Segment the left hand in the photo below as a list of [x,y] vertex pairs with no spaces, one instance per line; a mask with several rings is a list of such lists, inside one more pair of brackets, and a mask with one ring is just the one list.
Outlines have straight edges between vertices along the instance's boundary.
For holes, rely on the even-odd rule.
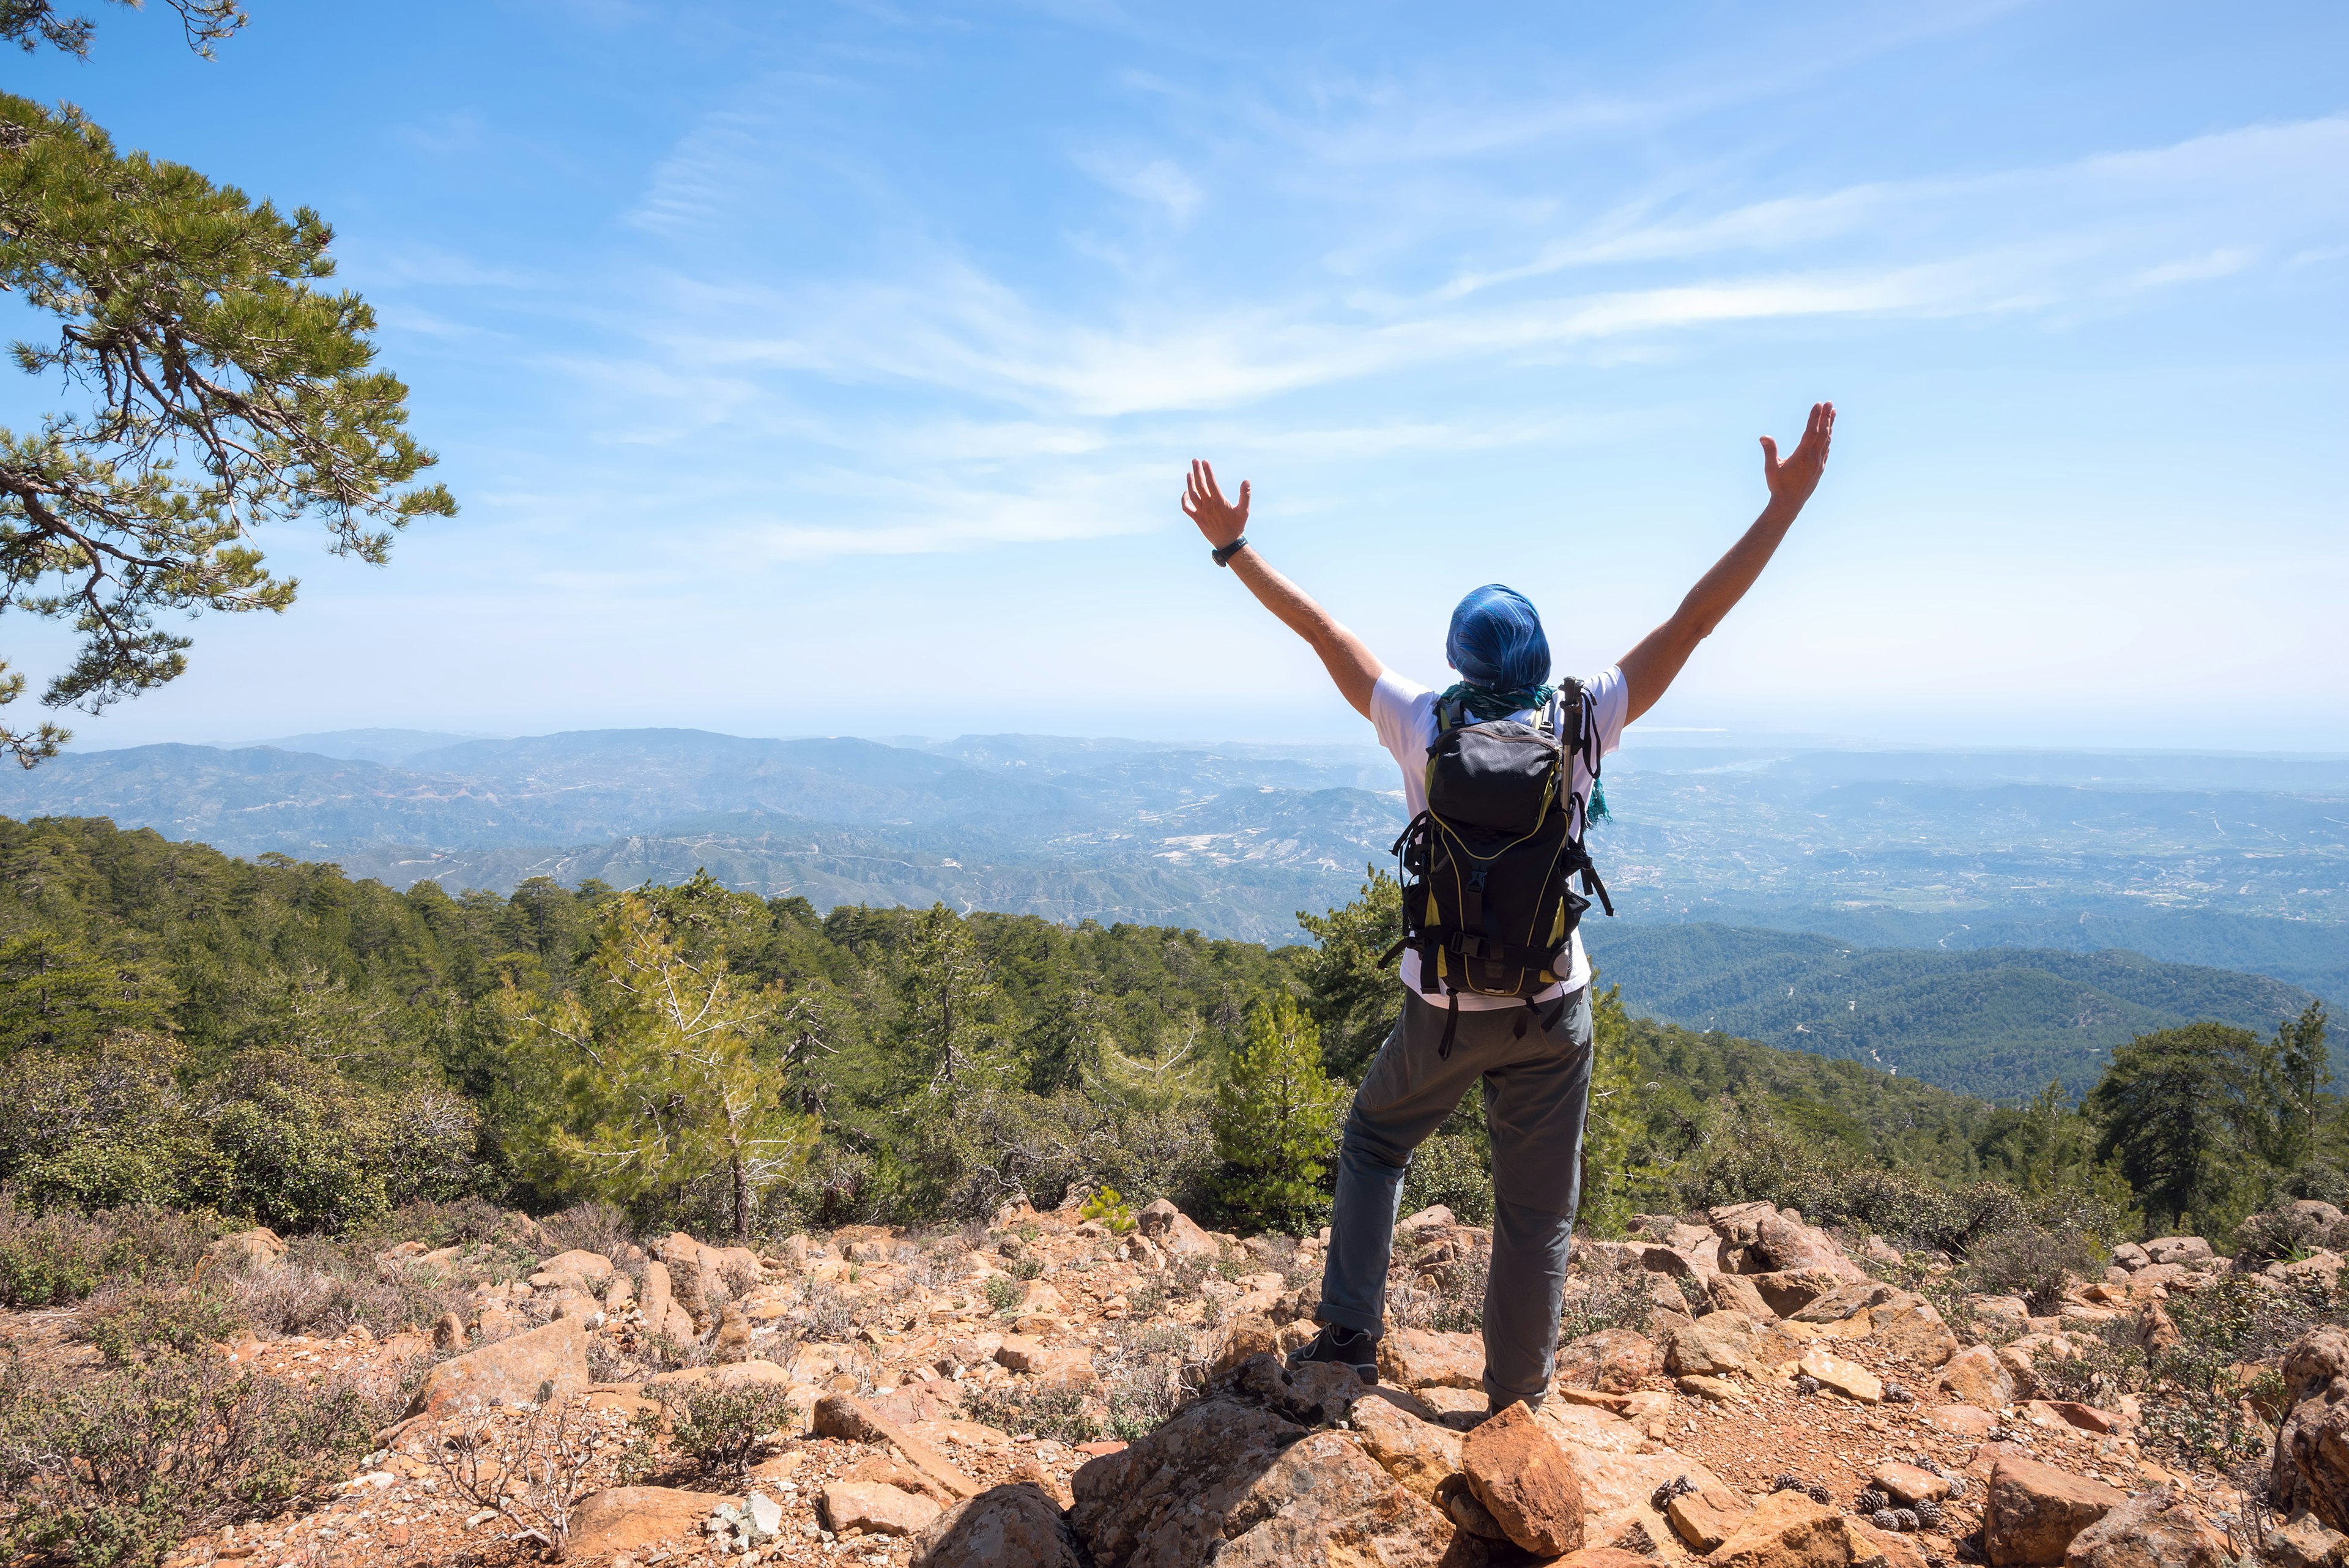
[[1775,440],[1765,434],[1760,440],[1764,453],[1765,480],[1774,504],[1799,511],[1819,483],[1828,453],[1835,419],[1833,403],[1820,402],[1812,407],[1805,432],[1793,454],[1781,462]]
[[1221,549],[1241,535],[1246,530],[1250,499],[1250,486],[1245,480],[1240,483],[1237,506],[1226,502],[1219,489],[1209,463],[1194,460],[1181,504],[1185,514],[1193,520],[1213,548]]

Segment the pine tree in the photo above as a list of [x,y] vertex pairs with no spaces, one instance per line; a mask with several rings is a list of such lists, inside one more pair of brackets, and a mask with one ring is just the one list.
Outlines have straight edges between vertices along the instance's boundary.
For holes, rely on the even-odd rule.
[[[381,564],[396,531],[418,516],[455,513],[446,488],[411,483],[435,459],[406,431],[406,387],[373,364],[373,312],[355,295],[319,287],[334,272],[331,228],[307,207],[290,214],[145,152],[124,153],[80,111],[0,92],[0,287],[60,322],[54,342],[15,346],[19,369],[89,389],[88,407],[49,415],[33,433],[0,429],[0,607],[70,622],[82,639],[78,659],[47,684],[44,704],[96,711],[181,675],[191,639],[155,624],[164,612],[284,610],[299,584],[269,572],[251,538],[261,524],[309,516],[324,521],[333,552]],[[57,14],[47,0],[0,0],[0,40],[85,53],[91,24]],[[192,45],[203,53],[243,21],[230,0],[173,0]],[[71,732],[47,722],[29,730],[0,725],[0,751],[28,767],[57,753]],[[0,661],[0,708],[22,696],[26,680]]]
[[633,893],[615,900],[582,990],[549,1005],[510,992],[510,1004],[524,1027],[524,1047],[549,1080],[535,1098],[543,1108],[538,1140],[542,1157],[567,1184],[623,1203],[674,1191],[690,1182],[722,1174],[728,1186],[735,1240],[746,1243],[757,1194],[793,1173],[812,1147],[818,1127],[788,1096],[783,1054],[771,1047],[779,998],[734,985],[721,959],[688,962],[647,899]]
[[1225,1205],[1241,1222],[1299,1231],[1325,1213],[1329,1200],[1320,1183],[1335,1150],[1346,1090],[1323,1071],[1319,1029],[1292,996],[1283,995],[1260,1002],[1250,1018],[1247,1043],[1230,1053],[1217,1092],[1212,1124],[1217,1155],[1226,1167],[1217,1187]]
[[2184,1225],[2191,1220],[2218,1231],[2229,1221],[2247,1177],[2246,1164],[2256,1159],[2255,1098],[2262,1042],[2249,1031],[2207,1021],[2140,1036],[2116,1050],[2112,1063],[2082,1107],[2099,1127],[2098,1159],[2116,1161],[2152,1220]]

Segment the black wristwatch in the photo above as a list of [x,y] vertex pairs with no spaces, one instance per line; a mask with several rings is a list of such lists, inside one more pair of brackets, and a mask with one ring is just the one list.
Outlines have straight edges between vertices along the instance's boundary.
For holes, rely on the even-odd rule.
[[1218,566],[1227,566],[1231,558],[1248,545],[1248,540],[1243,534],[1226,545],[1215,548],[1211,552],[1212,558]]

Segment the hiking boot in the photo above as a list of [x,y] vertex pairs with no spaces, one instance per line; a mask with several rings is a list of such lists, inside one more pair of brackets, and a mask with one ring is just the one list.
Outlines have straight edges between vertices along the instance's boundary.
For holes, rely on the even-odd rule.
[[1377,1335],[1327,1324],[1309,1344],[1292,1353],[1288,1363],[1292,1370],[1312,1362],[1322,1362],[1350,1367],[1364,1383],[1374,1384],[1378,1381],[1376,1360]]

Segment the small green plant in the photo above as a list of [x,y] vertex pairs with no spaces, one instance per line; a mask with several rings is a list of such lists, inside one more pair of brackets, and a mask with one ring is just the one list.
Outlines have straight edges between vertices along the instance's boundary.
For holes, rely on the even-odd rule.
[[1079,1210],[1080,1220],[1100,1220],[1112,1235],[1127,1235],[1136,1230],[1137,1222],[1132,1210],[1115,1189],[1104,1186],[1094,1192]]
[[1041,1277],[1044,1267],[1042,1261],[1033,1257],[1024,1256],[1011,1261],[1010,1272],[1014,1279],[1023,1282],[1035,1280]]
[[1023,1298],[1025,1293],[1019,1282],[1003,1275],[988,1278],[984,1286],[986,1298],[991,1309],[999,1313],[1009,1311]]
[[745,1473],[765,1436],[792,1421],[794,1413],[787,1390],[774,1384],[746,1384],[730,1387],[707,1383],[659,1386],[654,1396],[670,1414],[672,1444],[690,1458],[698,1469],[714,1478],[730,1480]]

